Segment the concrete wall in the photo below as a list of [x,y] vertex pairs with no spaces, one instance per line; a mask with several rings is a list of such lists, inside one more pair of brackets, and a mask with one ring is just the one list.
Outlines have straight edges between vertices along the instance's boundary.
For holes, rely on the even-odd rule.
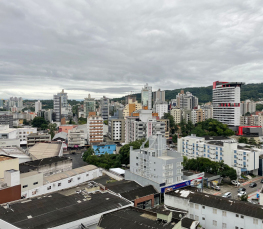
[[19,228],[11,224],[10,224],[7,222],[0,219],[0,228],[3,229],[19,229]]
[[[16,185],[18,186],[15,186],[3,189],[0,190],[0,204],[10,202],[15,200],[19,200],[21,197],[21,185]],[[1,226],[0,228],[2,229]]]
[[66,171],[72,170],[72,161],[70,160],[67,160],[63,161],[59,161],[56,163],[52,163],[51,166],[49,165],[38,167],[40,168],[36,171],[43,173],[45,177],[46,176],[50,176],[50,175]]
[[[37,188],[43,186],[43,173],[39,173],[35,174],[35,172],[30,172],[26,174],[30,174],[31,173],[33,174],[30,176],[22,177],[20,178],[21,184],[21,191],[22,193],[29,190]],[[25,175],[25,174],[22,174],[22,176]],[[28,187],[25,187],[26,186]]]
[[25,191],[24,191],[20,194],[25,198],[35,197],[41,195],[65,189],[76,186],[83,183],[96,178],[100,176],[102,176],[102,172],[98,167],[97,169],[82,173],[82,174],[75,175],[67,178],[52,182],[53,183],[47,183],[42,186]]
[[0,161],[0,178],[4,178],[4,174],[5,170],[9,170],[12,169],[20,171],[19,170],[19,159],[17,158],[11,158],[11,159],[3,161]]

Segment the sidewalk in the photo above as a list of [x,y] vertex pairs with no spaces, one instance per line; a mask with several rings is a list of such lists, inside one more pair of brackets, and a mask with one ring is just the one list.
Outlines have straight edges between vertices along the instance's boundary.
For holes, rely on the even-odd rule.
[[259,180],[263,179],[263,177],[259,176],[261,177],[256,177],[243,183],[242,182],[240,186],[243,186],[251,183]]

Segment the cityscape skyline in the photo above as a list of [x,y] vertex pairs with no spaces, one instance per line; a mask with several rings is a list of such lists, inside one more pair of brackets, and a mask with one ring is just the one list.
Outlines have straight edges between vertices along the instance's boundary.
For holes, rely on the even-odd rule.
[[11,0],[0,2],[0,19],[5,22],[0,26],[1,37],[0,42],[1,51],[0,60],[0,98],[6,98],[17,95],[24,98],[51,99],[56,92],[65,89],[72,99],[83,98],[90,93],[95,98],[99,98],[103,95],[114,98],[128,94],[132,91],[138,92],[147,81],[156,91],[159,87],[163,90],[199,86],[208,86],[214,81],[237,81],[253,83],[261,82],[262,64],[260,29],[263,20],[261,13],[262,3],[258,1],[219,1],[211,2],[203,0],[197,2],[173,1],[107,1],[98,1],[94,2],[78,1],[73,4],[65,1],[56,3],[52,1],[15,1]]

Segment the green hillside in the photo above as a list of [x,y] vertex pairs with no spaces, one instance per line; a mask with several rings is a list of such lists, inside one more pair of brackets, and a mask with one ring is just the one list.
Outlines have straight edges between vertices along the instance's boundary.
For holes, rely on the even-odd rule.
[[[165,93],[166,100],[168,100],[175,99],[177,94],[182,90],[184,90],[184,92],[188,91],[199,98],[199,103],[205,103],[211,101],[212,101],[212,86],[207,86],[209,87],[199,87],[185,88],[170,90],[166,90]],[[259,83],[255,84],[247,84],[242,86],[241,91],[241,101],[243,101],[247,99],[250,99],[256,101],[260,100],[263,96],[263,83]],[[119,101],[124,100],[124,97],[120,97],[122,98],[116,98],[112,100]],[[140,101],[140,94],[136,94],[137,99]]]

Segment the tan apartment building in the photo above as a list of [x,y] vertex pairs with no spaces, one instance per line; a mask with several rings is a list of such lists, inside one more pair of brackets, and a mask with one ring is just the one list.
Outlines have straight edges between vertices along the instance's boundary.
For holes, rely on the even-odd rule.
[[128,104],[124,107],[123,112],[123,117],[125,118],[129,116],[131,116],[131,114],[137,110],[143,109],[142,108],[142,104],[137,102],[136,100],[134,103],[132,99],[129,99],[128,102]]
[[100,116],[89,116],[87,119],[87,133],[88,143],[90,144],[99,142],[103,142],[103,118]]
[[181,122],[182,120],[182,113],[181,109],[177,108],[175,108],[171,110],[170,113],[173,117],[175,122],[175,124],[177,124]]

